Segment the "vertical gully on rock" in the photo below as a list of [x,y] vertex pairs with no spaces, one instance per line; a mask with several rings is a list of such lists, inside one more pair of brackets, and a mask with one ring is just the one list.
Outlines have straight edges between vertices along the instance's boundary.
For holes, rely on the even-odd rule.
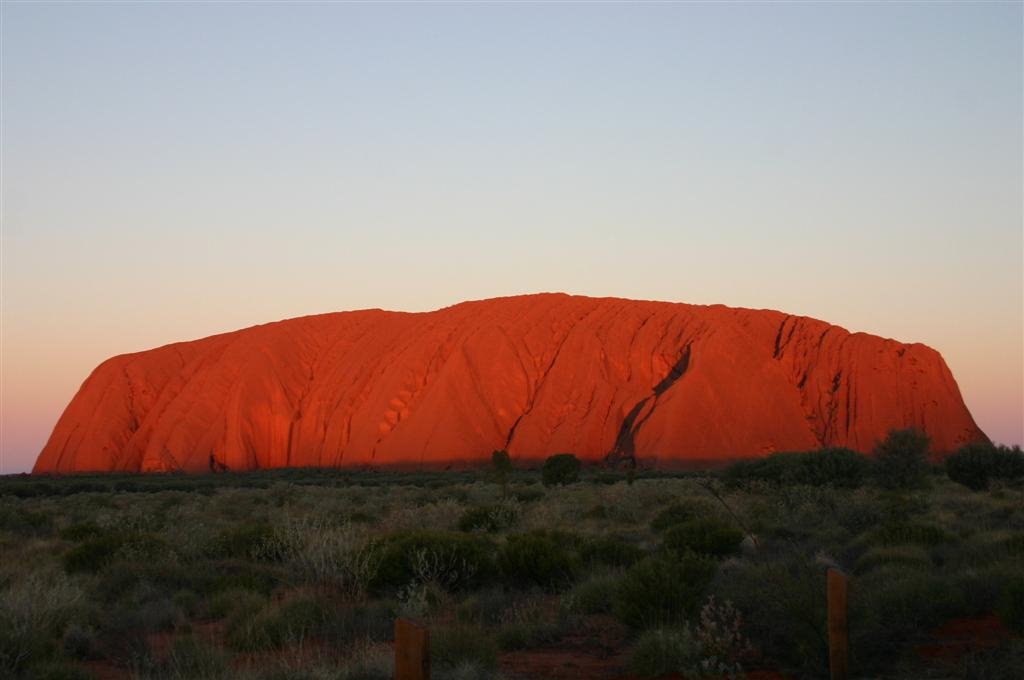
[[[635,404],[623,420],[613,448],[605,457],[606,462],[614,465],[623,460],[631,460],[635,465],[635,435],[653,412],[657,404],[657,399],[684,375],[689,366],[691,357],[691,344],[686,344],[679,358],[667,375],[653,388],[652,393]],[[654,402],[643,417],[637,422],[646,404],[653,399]]]

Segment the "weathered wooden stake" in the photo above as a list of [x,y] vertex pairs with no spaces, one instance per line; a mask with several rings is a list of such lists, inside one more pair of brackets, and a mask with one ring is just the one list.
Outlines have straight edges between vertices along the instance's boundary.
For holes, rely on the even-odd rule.
[[398,618],[395,623],[395,680],[430,680],[430,655],[429,632],[427,628],[409,620]]
[[829,568],[827,574],[828,624],[828,634],[830,658],[830,668],[831,680],[848,680],[848,638],[847,615],[847,576],[836,569]]

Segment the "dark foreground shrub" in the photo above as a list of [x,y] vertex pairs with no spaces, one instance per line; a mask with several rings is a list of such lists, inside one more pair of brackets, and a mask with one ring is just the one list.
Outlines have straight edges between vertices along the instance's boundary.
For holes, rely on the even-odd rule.
[[743,532],[731,525],[714,518],[693,519],[666,529],[663,537],[664,545],[669,551],[680,554],[690,551],[700,554],[715,557],[723,557],[737,552],[744,537]]
[[127,532],[101,534],[90,538],[65,553],[62,561],[65,569],[68,573],[87,572],[97,572],[118,558],[122,557],[138,560],[154,560],[168,556],[171,552],[170,548],[159,538],[151,534]]
[[651,522],[651,530],[656,533],[660,533],[672,526],[711,514],[713,510],[707,502],[688,499],[672,504],[660,511]]
[[1024,634],[1024,577],[1017,577],[1006,586],[998,604],[998,612],[1001,619],[1007,627],[1020,634]]
[[572,554],[566,549],[564,541],[560,541],[554,536],[541,532],[534,532],[526,534],[511,535],[498,553],[498,567],[505,581],[520,586],[536,585],[544,588],[555,589],[566,586],[574,580],[576,569]]
[[701,644],[688,627],[658,628],[649,630],[640,635],[631,654],[629,666],[631,672],[641,677],[660,677],[675,673],[694,672],[699,673],[698,667],[702,654]]
[[466,510],[459,520],[458,527],[461,531],[469,532],[480,531],[491,533],[505,529],[513,525],[517,518],[517,513],[512,506],[499,504],[477,507]]
[[497,645],[491,637],[483,633],[479,628],[461,625],[441,626],[431,629],[430,640],[431,663],[436,666],[447,671],[472,665],[477,672],[492,670],[497,666]]
[[916,545],[930,547],[939,545],[953,540],[952,536],[938,526],[916,522],[890,522],[878,528],[869,535],[869,539],[872,544],[885,546],[908,545]]
[[728,484],[735,486],[758,482],[780,485],[800,485],[829,486],[837,488],[858,488],[863,485],[871,470],[871,463],[866,457],[852,450],[841,448],[827,448],[816,451],[775,453],[765,458],[737,462],[725,470],[724,477]]
[[945,460],[945,467],[948,478],[976,491],[987,489],[992,481],[1000,481],[1011,484],[1021,481],[1024,477],[1024,454],[1019,447],[996,446],[986,443],[974,443],[963,446]]
[[413,531],[391,535],[381,541],[381,557],[377,572],[371,582],[371,587],[376,589],[401,587],[418,578],[428,577],[444,587],[452,589],[466,588],[482,583],[492,574],[494,567],[494,547],[492,542],[484,536],[458,533],[426,531]]
[[578,553],[582,561],[589,566],[603,565],[607,566],[626,567],[630,566],[642,559],[645,554],[644,550],[633,544],[615,537],[589,537],[579,545]]
[[239,525],[226,528],[219,532],[207,547],[206,552],[208,557],[262,561],[273,561],[281,558],[281,552],[276,541],[273,528],[268,523],[244,523]]
[[641,629],[678,623],[688,616],[694,615],[703,599],[705,591],[715,572],[715,563],[708,558],[688,554],[679,559],[649,557],[636,564],[627,571],[615,594],[613,610],[618,619],[633,629]]
[[877,481],[883,487],[893,489],[910,489],[919,488],[925,485],[929,471],[928,456],[929,439],[925,434],[915,429],[891,430],[886,438],[876,446],[874,467]]
[[554,455],[546,459],[542,468],[542,479],[545,486],[565,485],[577,482],[580,474],[581,464],[578,458],[574,454],[564,453]]

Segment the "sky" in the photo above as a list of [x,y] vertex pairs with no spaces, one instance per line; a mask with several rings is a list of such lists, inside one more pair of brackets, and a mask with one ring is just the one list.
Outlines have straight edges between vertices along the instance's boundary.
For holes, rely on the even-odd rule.
[[923,342],[943,353],[979,426],[996,442],[1024,443],[1024,141],[1024,20],[1021,3],[560,4],[62,3],[4,1],[2,8],[2,234],[0,238],[0,474],[28,471],[62,411],[93,367],[107,357],[289,317],[359,308],[430,310],[470,299],[543,291],[777,309],[908,342]]

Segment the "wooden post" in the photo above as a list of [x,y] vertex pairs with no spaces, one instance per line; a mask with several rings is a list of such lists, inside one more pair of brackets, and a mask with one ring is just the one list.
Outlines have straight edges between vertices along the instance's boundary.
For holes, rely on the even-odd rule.
[[400,618],[395,621],[395,680],[430,680],[430,655],[429,632],[427,628],[409,620]]
[[838,570],[829,568],[827,574],[827,588],[828,610],[827,617],[831,680],[848,680],[848,638],[847,615],[847,576]]

